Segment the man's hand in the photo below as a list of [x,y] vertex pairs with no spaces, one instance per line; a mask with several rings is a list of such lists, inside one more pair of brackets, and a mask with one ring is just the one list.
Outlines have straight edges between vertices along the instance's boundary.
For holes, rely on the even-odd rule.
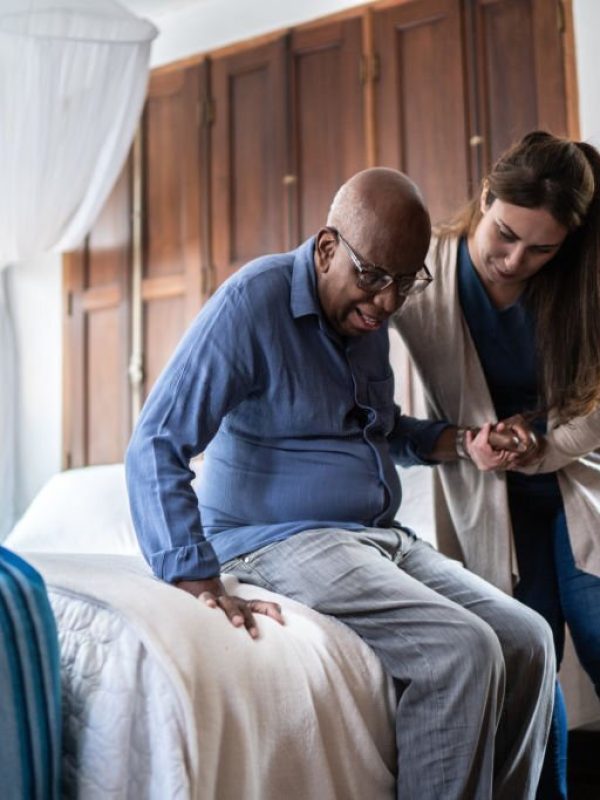
[[244,626],[252,638],[257,638],[259,634],[253,614],[263,614],[272,618],[281,624],[285,624],[281,612],[281,608],[277,603],[260,600],[246,600],[240,597],[227,594],[220,578],[201,580],[184,580],[175,582],[175,586],[191,594],[211,608],[222,608],[231,623],[236,627]]
[[513,453],[519,454],[524,452],[525,448],[518,435],[501,422],[491,426],[488,438],[489,443],[494,450],[504,450]]
[[[494,465],[499,459],[494,456],[494,451],[522,452],[522,448],[518,437],[509,430],[499,430],[491,424],[485,427],[486,433],[480,437],[481,429],[465,429],[465,437],[464,444],[468,447],[473,441],[477,441],[482,447],[482,454],[481,458],[474,459],[472,453],[467,449],[468,454],[480,469],[496,469]],[[436,440],[433,450],[428,457],[436,461],[454,461],[457,457],[457,433],[459,429],[454,426],[447,426]],[[470,437],[466,437],[470,430]],[[484,466],[482,457],[486,461]],[[480,467],[478,462],[483,463]]]
[[504,434],[509,431],[511,435],[519,440],[519,455],[512,462],[511,468],[516,468],[528,465],[542,456],[546,446],[546,440],[544,436],[536,433],[522,415],[518,414],[504,420],[500,422],[496,425],[495,430]]

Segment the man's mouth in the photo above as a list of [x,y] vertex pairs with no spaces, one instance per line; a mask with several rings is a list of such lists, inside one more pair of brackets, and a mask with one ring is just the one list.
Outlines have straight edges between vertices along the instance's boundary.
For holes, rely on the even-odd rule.
[[371,316],[357,307],[356,311],[361,321],[367,330],[374,330],[379,328],[383,324],[384,320],[383,318]]

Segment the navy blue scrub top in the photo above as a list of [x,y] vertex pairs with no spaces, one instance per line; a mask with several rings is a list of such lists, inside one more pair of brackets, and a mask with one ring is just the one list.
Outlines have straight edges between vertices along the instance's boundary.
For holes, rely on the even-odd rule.
[[[496,308],[487,293],[469,254],[467,242],[463,237],[459,245],[458,256],[458,288],[461,307],[479,357],[498,419],[503,419],[518,413],[535,410],[538,405],[538,376],[535,340],[535,325],[531,314],[521,299],[505,309]],[[513,472],[507,472],[509,489],[519,487],[548,497],[561,498],[555,474],[528,476]],[[531,426],[541,434],[546,432],[546,416],[535,419]]]

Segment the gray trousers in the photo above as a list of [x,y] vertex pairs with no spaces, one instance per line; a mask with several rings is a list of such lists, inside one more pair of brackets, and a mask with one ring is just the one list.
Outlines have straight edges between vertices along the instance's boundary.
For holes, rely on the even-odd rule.
[[222,566],[239,579],[295,599],[346,624],[374,650],[397,685],[396,737],[398,753],[397,795],[400,800],[490,800],[521,800],[534,799],[550,724],[554,692],[555,670],[554,649],[550,629],[541,617],[404,530],[370,528],[356,533],[332,528],[301,532]]

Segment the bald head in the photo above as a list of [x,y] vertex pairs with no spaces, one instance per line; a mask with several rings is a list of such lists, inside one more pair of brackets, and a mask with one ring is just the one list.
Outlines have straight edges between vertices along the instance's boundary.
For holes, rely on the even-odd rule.
[[[419,191],[408,177],[397,171],[384,168],[373,168],[358,173],[342,186],[334,198],[325,227],[320,230],[315,239],[314,261],[317,280],[317,293],[325,315],[335,330],[346,337],[377,331],[403,303],[407,293],[400,286],[412,286],[417,276],[422,270],[430,239],[430,220]],[[367,282],[367,275],[383,277],[383,287],[374,289]]]
[[348,180],[339,190],[335,196],[328,215],[327,224],[338,229],[360,249],[369,250],[374,263],[393,264],[393,252],[409,249],[415,251],[416,260],[423,259],[427,250],[431,231],[429,216],[418,188],[406,175],[396,170],[380,167],[360,171]]

